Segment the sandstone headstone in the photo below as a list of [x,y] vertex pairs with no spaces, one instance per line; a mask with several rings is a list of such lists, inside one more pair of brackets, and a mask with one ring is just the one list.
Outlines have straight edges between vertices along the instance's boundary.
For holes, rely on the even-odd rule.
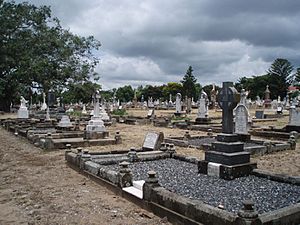
[[162,132],[148,132],[145,137],[144,142],[142,148],[145,150],[157,150],[159,149],[162,142],[163,142],[164,136]]
[[180,93],[177,93],[176,96],[176,110],[175,114],[180,115],[181,113],[182,106],[181,103],[181,99],[182,97]]

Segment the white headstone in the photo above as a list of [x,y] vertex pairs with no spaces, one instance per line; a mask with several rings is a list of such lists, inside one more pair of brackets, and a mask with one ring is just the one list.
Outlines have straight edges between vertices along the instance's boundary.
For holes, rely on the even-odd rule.
[[181,113],[181,97],[182,97],[180,93],[177,93],[176,96],[176,113]]
[[162,132],[148,132],[145,137],[143,145],[143,149],[150,150],[158,150],[159,147],[164,138]]
[[41,110],[46,110],[47,109],[46,98],[45,93],[43,93],[43,103],[41,107]]
[[100,117],[100,108],[99,103],[100,95],[98,91],[96,94],[96,101],[94,107],[94,113],[91,119],[86,127],[86,131],[89,132],[101,132],[106,131],[103,120]]
[[249,130],[249,120],[248,122],[249,114],[248,109],[242,104],[240,104],[236,107],[235,112],[235,133],[240,134],[247,134]]
[[199,101],[198,113],[197,117],[200,118],[208,118],[208,106],[209,102],[207,94],[202,90],[201,93]]
[[28,119],[29,117],[28,110],[26,106],[26,104],[28,101],[27,102],[23,96],[21,96],[21,102],[20,107],[18,111],[18,118],[23,119]]
[[289,125],[296,126],[300,126],[300,109],[295,108],[297,107],[291,106],[289,113]]
[[66,128],[73,127],[73,124],[72,124],[68,115],[63,115],[59,123],[58,122],[58,127]]

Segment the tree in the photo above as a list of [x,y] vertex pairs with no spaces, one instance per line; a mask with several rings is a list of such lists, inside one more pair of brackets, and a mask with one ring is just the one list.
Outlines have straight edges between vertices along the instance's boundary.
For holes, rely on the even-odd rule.
[[292,65],[287,59],[277,58],[272,64],[270,68],[269,68],[267,72],[271,79],[271,83],[269,84],[271,93],[271,96],[277,98],[277,96],[281,96],[282,98],[286,96],[286,92],[288,88],[288,87],[291,83],[292,79],[292,75],[291,74],[293,70],[293,66]]
[[96,92],[96,91],[100,89],[101,87],[99,84],[91,82],[92,81],[85,81],[87,82],[80,83],[70,84],[67,91],[63,92],[61,95],[63,98],[63,102],[66,103],[76,103],[81,102],[86,104],[91,102],[92,98],[92,97]]
[[171,82],[167,83],[167,85],[164,85],[162,89],[162,94],[164,98],[164,100],[167,100],[168,102],[170,94],[172,95],[173,100],[175,100],[176,96],[177,93],[181,93],[182,91],[182,84],[180,83],[174,82]]
[[193,72],[192,66],[189,66],[189,67],[186,73],[181,81],[183,88],[182,87],[183,96],[186,96],[190,98],[193,97],[196,99],[196,86],[195,88],[196,81],[197,81],[192,72]]
[[134,96],[134,91],[132,87],[130,86],[132,85],[125,85],[125,86],[118,88],[116,92],[116,97],[122,102],[127,102],[132,101],[132,100]]
[[295,81],[299,86],[300,84],[300,68],[298,68],[297,67],[296,72],[294,76]]
[[19,95],[21,91],[36,88],[41,90],[47,93],[50,89],[57,89],[65,86],[71,83],[75,83],[79,84],[83,81],[87,81],[91,77],[96,77],[94,70],[98,62],[97,58],[93,56],[92,51],[96,50],[100,47],[100,43],[91,36],[86,38],[75,35],[61,27],[59,20],[51,15],[50,7],[44,6],[37,7],[27,3],[23,3],[17,4],[13,2],[8,2],[0,1],[0,22],[1,26],[0,31],[0,109],[7,111],[11,102]]

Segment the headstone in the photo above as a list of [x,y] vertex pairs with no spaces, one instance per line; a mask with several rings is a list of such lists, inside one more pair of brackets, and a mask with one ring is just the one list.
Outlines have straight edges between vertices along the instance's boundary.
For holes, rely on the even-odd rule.
[[21,103],[18,111],[18,118],[21,119],[28,119],[29,117],[28,108],[27,110],[26,104],[28,101],[27,102],[23,96],[21,96],[21,101],[20,99]]
[[232,82],[223,82],[223,87],[217,97],[218,99],[219,106],[221,107],[222,111],[222,132],[232,134],[234,129],[233,124],[233,110],[236,106],[240,99],[240,97],[238,93],[234,87]]
[[154,108],[153,98],[151,97],[149,97],[148,100],[148,108]]
[[210,94],[211,94],[211,106],[213,110],[215,107],[216,102],[217,98],[216,100],[217,94],[217,92],[215,88],[215,84],[213,84],[213,87]]
[[239,137],[237,134],[233,134],[233,110],[239,101],[239,94],[233,86],[233,82],[223,82],[223,87],[219,94],[217,98],[219,104],[222,109],[222,133],[217,136],[216,141],[212,143],[212,149],[205,152],[205,159],[198,162],[198,172],[214,176],[218,176],[220,178],[227,179],[231,180],[237,177],[249,175],[256,166],[256,163],[250,163],[250,153],[244,151],[244,143],[239,141]]
[[287,132],[295,131],[299,133],[300,133],[300,109],[295,107],[296,106],[291,106],[289,112],[289,124],[285,127],[287,128],[285,128]]
[[[91,119],[86,127],[86,133],[101,132],[107,131],[104,125],[104,123],[100,117],[100,107],[99,103],[100,95],[98,91],[97,92],[95,96],[96,100],[95,102],[94,113],[94,114],[91,118]],[[88,133],[87,136],[89,135]]]
[[46,98],[45,93],[43,93],[43,102],[41,108],[41,110],[46,110],[47,109]]
[[177,93],[176,96],[176,110],[175,115],[180,115],[181,113],[181,107],[182,109],[181,102],[181,97],[182,97],[180,93]]
[[300,126],[300,109],[295,108],[297,107],[292,106],[290,109],[289,116],[289,125],[296,126]]
[[47,107],[46,114],[46,121],[47,121],[51,120],[50,116],[50,112],[49,107]]
[[249,128],[250,119],[250,115],[247,107],[246,106],[246,100],[247,94],[245,90],[243,89],[242,89],[240,94],[241,98],[240,97],[240,102],[236,108],[235,109],[235,133],[240,134],[248,134]]
[[149,111],[148,109],[147,118],[153,118],[154,116],[154,109],[150,109]]
[[163,142],[164,136],[162,132],[153,132],[151,131],[146,134],[142,148],[144,149],[142,150],[159,150],[161,143]]
[[208,116],[208,110],[209,102],[208,97],[205,91],[203,90],[202,89],[199,100],[198,112],[197,117],[195,121],[196,124],[208,124],[211,120]]
[[59,123],[58,122],[58,127],[63,128],[69,128],[73,127],[73,124],[72,124],[68,115],[63,115]]
[[83,104],[83,108],[81,113],[84,115],[88,114],[87,113],[86,106],[87,105]]
[[264,119],[264,111],[262,110],[256,110],[255,113],[255,118],[258,119]]
[[48,95],[48,105],[50,108],[54,106],[56,99],[55,98],[55,94],[53,90],[49,90]]
[[235,133],[240,134],[248,134],[249,128],[249,124],[248,117],[249,119],[249,114],[248,110],[245,105],[241,104],[239,104],[236,109],[235,112]]
[[265,108],[270,108],[271,107],[271,103],[270,94],[269,85],[267,85],[266,88],[265,93],[264,104]]

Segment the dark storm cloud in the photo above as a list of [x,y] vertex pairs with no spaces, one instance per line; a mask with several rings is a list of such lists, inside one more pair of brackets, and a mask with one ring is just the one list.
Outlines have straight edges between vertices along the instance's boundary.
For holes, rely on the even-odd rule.
[[192,0],[188,1],[172,0],[161,1],[157,0],[145,1],[132,0],[122,1],[113,0],[109,1],[99,0],[82,1],[78,0],[67,0],[63,1],[53,0],[32,0],[31,3],[51,5],[54,13],[61,21],[64,27],[69,28],[73,32],[84,36],[93,35],[102,42],[101,55],[101,62],[96,70],[101,74],[101,81],[104,87],[110,88],[117,85],[130,84],[137,86],[139,84],[155,84],[173,81],[180,81],[188,66],[192,65],[198,80],[202,83],[219,83],[225,79],[234,81],[241,76],[259,75],[265,72],[273,60],[279,57],[289,59],[296,66],[300,66],[300,25],[300,1],[294,0],[254,0],[250,1],[232,0]]

